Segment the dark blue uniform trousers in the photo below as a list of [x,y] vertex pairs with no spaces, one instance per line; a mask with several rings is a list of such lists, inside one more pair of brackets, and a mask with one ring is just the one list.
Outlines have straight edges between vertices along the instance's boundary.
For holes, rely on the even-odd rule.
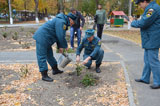
[[[89,63],[85,64],[85,66],[90,67],[92,63],[92,60],[96,60],[96,65],[101,64],[103,59],[104,54],[104,50],[100,49],[95,57],[91,57],[93,58],[87,62]],[[88,56],[91,56],[89,55],[84,54],[83,57],[84,61]]]
[[41,44],[37,42],[36,43],[36,49],[37,59],[39,67],[39,71],[41,72],[49,69],[48,68],[47,61],[51,67],[55,66],[57,63],[56,59],[53,57],[53,53],[52,48],[50,45],[45,44]]
[[150,82],[150,75],[152,70],[153,76],[153,84],[156,85],[160,85],[160,63],[158,55],[159,55],[159,49],[151,49],[149,50],[145,49],[144,54],[144,67],[141,79],[142,80],[146,82]]

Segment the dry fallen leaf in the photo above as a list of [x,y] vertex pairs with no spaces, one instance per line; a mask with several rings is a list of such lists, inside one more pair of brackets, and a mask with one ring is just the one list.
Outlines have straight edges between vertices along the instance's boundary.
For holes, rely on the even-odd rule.
[[27,88],[28,91],[32,91],[32,89],[31,88]]
[[[24,78],[22,78],[18,80],[14,80],[10,82],[11,83],[7,85],[3,85],[3,91],[1,95],[0,96],[1,102],[0,100],[0,105],[5,106],[21,106],[21,103],[26,101],[28,99],[32,101],[32,102],[30,103],[35,104],[37,103],[32,99],[30,95],[23,93],[26,89],[27,86],[35,82],[41,78],[40,73],[39,73],[37,65],[34,63],[30,64],[28,64],[28,69],[29,73],[33,73],[28,76]],[[11,70],[12,70],[18,73],[20,72],[20,68],[24,65],[22,64],[11,64],[7,65],[1,64],[0,66],[2,69]],[[16,91],[15,93],[9,94],[11,93],[6,93],[6,91],[12,90],[10,89],[15,89]],[[27,88],[28,92],[29,91],[33,90],[31,88]],[[12,77],[12,75],[7,77],[8,78]]]
[[55,83],[59,81],[55,80],[53,82]]
[[13,105],[17,106],[21,106],[22,105],[18,102]]
[[77,94],[74,95],[77,96]]

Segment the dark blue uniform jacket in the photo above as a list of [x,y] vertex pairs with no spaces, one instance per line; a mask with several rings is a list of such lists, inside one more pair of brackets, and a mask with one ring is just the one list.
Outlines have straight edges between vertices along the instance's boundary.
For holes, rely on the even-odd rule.
[[45,45],[50,45],[50,46],[56,42],[59,48],[67,48],[67,42],[65,38],[66,34],[66,30],[68,29],[69,24],[69,20],[66,15],[65,15],[61,13],[62,14],[58,14],[53,20],[47,22],[40,27],[35,33],[33,37],[36,41],[36,42],[41,43]]
[[153,1],[153,2],[150,3],[145,9],[144,14],[143,14],[141,19],[139,20],[134,20],[131,24],[132,27],[140,28],[141,32],[142,46],[143,48],[148,49],[153,49],[160,48],[160,6]]
[[85,51],[84,49],[84,55],[88,55],[92,57],[90,58],[95,58],[95,57],[99,51],[101,46],[101,42],[99,38],[98,37],[94,37],[94,38],[90,43],[87,39],[87,37],[84,37],[81,43],[77,49],[76,55],[80,55],[81,52],[84,47]]

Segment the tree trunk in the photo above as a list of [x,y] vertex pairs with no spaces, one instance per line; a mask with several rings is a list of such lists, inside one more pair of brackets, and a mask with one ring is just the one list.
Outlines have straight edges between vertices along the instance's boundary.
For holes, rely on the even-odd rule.
[[98,9],[99,0],[95,0],[97,9]]
[[45,10],[45,17],[48,17],[48,12],[46,7]]
[[64,9],[63,0],[58,0],[58,5],[57,3],[58,7],[58,12],[56,13],[60,13],[63,12],[64,14]]
[[45,21],[48,21],[48,15],[47,8],[45,8]]
[[60,6],[60,12],[64,12],[63,7],[63,0],[59,0]]
[[26,0],[24,2],[25,15],[24,18],[25,22],[27,20],[26,17],[27,13],[26,12],[27,9]]
[[72,0],[71,3],[71,7],[74,7],[74,0]]
[[78,4],[79,0],[76,0],[76,9],[78,9]]
[[38,14],[38,8],[39,0],[34,0],[35,4],[35,17],[36,23],[39,23]]

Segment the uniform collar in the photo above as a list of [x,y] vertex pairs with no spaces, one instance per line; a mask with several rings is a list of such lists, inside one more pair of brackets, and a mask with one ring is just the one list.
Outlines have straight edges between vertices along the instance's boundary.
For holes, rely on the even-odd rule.
[[149,4],[145,9],[145,11],[149,9],[153,4],[156,4],[156,2],[154,1],[150,2]]
[[57,18],[63,19],[65,25],[70,26],[70,22],[68,17],[64,14],[62,13],[58,13],[60,14],[56,15],[56,19]]

